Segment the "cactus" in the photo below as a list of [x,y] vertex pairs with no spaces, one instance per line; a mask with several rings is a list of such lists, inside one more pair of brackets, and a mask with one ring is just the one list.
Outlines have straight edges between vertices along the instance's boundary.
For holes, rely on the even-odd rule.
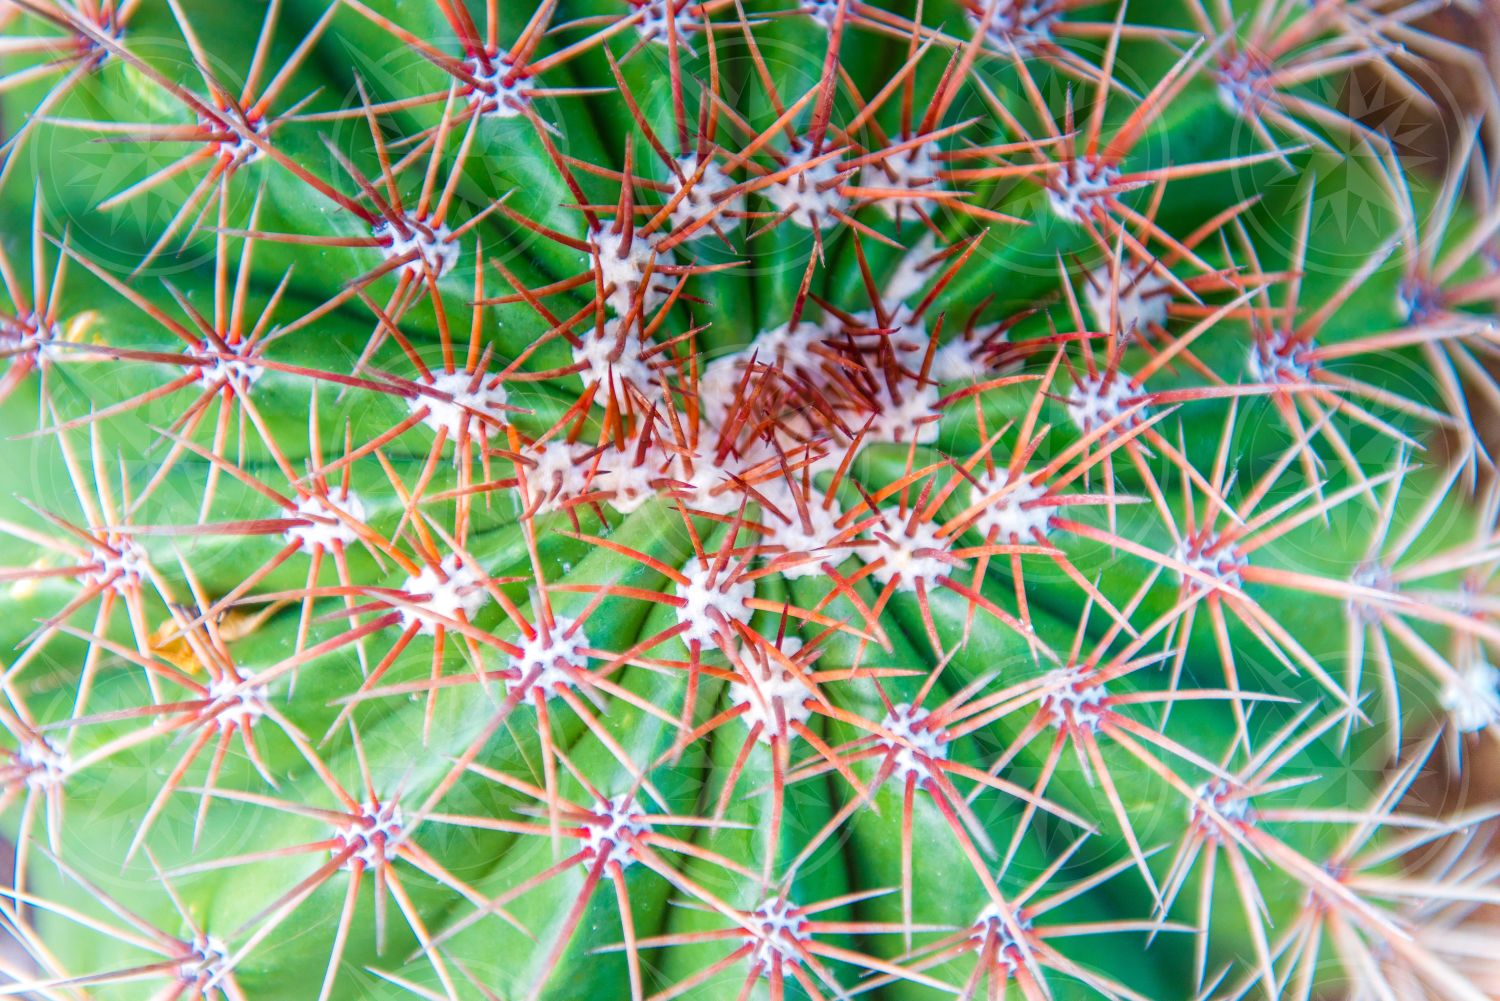
[[15,471],[0,503],[3,831],[15,846],[14,877],[0,889],[2,995],[43,998],[906,999],[1487,998],[1495,990],[1483,906],[1500,903],[1489,801],[1434,795],[1434,779],[1463,785],[1500,730],[1499,504],[1483,421],[1499,401],[1500,219],[1488,113],[1460,120],[1445,164],[1417,163],[1403,112],[1436,118],[1434,61],[1473,59],[1422,29],[1429,4],[1392,0],[1109,2],[1024,0],[0,0],[0,334],[4,464]]

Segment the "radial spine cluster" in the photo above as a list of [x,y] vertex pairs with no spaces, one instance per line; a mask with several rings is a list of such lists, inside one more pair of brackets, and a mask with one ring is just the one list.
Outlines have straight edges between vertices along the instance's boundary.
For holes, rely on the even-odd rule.
[[[0,0],[0,428],[0,830],[16,861],[0,892],[0,994],[38,998],[719,1000],[1495,998],[1500,806],[1481,780],[1500,749],[1500,504],[1490,430],[1500,422],[1500,97],[1480,55],[1431,33],[1432,4],[1410,0],[1109,0]],[[1478,102],[1445,119],[1446,79]],[[1441,159],[1416,144],[1443,121]]]

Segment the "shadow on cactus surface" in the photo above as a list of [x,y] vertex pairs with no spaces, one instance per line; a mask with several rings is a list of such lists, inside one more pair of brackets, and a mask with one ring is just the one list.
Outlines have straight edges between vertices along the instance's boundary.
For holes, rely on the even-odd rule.
[[1451,129],[1448,165],[1421,162],[1407,124],[1443,97],[1422,91],[1428,62],[1465,57],[1416,20],[1432,5],[1394,0],[1091,2],[1048,0],[0,0],[0,463],[0,700],[4,833],[16,846],[15,878],[0,888],[0,995],[32,998],[929,999],[1490,998],[1495,805],[1441,809],[1410,792],[1438,768],[1457,774],[1500,732],[1499,494],[1481,428],[1499,401],[1500,187],[1485,113]]

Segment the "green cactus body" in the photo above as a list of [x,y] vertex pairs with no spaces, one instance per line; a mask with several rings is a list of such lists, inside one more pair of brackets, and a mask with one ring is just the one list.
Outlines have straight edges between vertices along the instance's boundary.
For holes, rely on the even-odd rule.
[[1480,426],[1495,401],[1500,225],[1481,116],[1466,124],[1445,177],[1404,160],[1399,138],[1351,117],[1366,85],[1420,107],[1419,70],[1450,53],[1405,2],[1092,4],[1071,0],[256,0],[0,0],[1,272],[0,649],[5,834],[17,850],[16,878],[0,890],[4,994],[40,998],[766,999],[1492,997],[1480,906],[1498,902],[1486,804],[1424,809],[1409,790],[1431,772],[1461,777],[1500,725],[1494,472]]

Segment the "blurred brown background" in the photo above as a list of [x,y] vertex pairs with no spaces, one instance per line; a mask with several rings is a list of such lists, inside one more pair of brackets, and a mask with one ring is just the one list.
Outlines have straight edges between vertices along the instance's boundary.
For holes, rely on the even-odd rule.
[[[1410,128],[1420,158],[1430,157],[1430,169],[1442,171],[1450,164],[1450,142],[1460,135],[1469,119],[1486,115],[1483,143],[1491,163],[1500,156],[1500,0],[1456,0],[1419,23],[1424,30],[1467,50],[1473,55],[1456,54],[1451,62],[1432,64],[1432,80],[1419,80],[1429,94],[1440,98],[1441,128]],[[1487,733],[1465,741],[1463,781],[1448,771],[1446,753],[1434,756],[1439,766],[1413,789],[1411,799],[1443,814],[1500,801],[1500,742]],[[1477,943],[1479,957],[1470,975],[1492,997],[1500,999],[1500,907],[1477,908],[1464,923],[1438,932]],[[1484,414],[1480,427],[1491,455],[1500,455],[1500,414]],[[1500,869],[1500,824],[1486,834],[1494,866]]]

